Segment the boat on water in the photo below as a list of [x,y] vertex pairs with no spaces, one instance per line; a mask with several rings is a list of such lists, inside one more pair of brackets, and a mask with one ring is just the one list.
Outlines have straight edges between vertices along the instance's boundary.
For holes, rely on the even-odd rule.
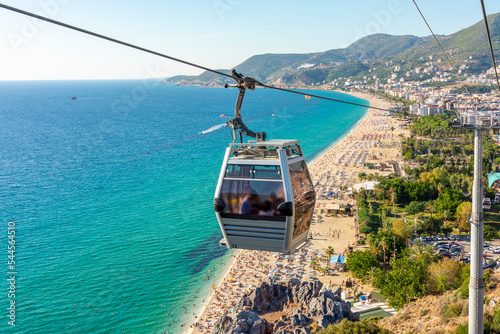
[[71,97],[71,100],[76,100],[77,98],[78,97],[75,96]]

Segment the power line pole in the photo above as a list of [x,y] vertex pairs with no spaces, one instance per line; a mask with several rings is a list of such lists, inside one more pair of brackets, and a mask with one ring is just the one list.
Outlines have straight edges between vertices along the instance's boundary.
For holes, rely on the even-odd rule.
[[483,272],[483,234],[484,224],[482,203],[483,195],[482,172],[482,135],[481,128],[475,128],[474,163],[474,174],[472,196],[471,243],[471,261],[469,291],[469,334],[476,334],[483,333],[483,301],[484,295]]
[[483,251],[484,221],[482,204],[483,200],[482,167],[482,130],[500,129],[500,115],[490,112],[479,112],[466,112],[459,115],[450,125],[454,128],[474,129],[474,170],[472,196],[471,233],[471,261],[469,291],[469,323],[468,334],[479,334],[483,333],[484,291],[483,274]]

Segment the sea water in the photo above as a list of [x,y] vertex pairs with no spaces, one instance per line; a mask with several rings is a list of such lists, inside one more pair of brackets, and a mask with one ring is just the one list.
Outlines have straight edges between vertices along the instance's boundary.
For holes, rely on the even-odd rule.
[[[187,87],[160,84],[156,81],[58,81],[0,82],[0,255],[0,272],[8,279],[8,224],[15,225],[15,297],[9,295],[9,282],[3,278],[0,284],[2,316],[0,322],[0,333],[181,333],[195,321],[193,314],[199,311],[213,286],[224,271],[232,253],[218,245],[221,235],[213,210],[213,196],[225,149],[231,140],[228,128],[223,125],[233,114],[238,91],[234,89]],[[265,131],[271,139],[299,139],[308,161],[348,132],[368,109],[271,90],[258,89],[246,93],[242,111],[244,123],[253,131]],[[310,91],[311,93],[358,103],[368,102],[348,95],[325,91]],[[9,305],[15,300],[15,328],[8,324]]]

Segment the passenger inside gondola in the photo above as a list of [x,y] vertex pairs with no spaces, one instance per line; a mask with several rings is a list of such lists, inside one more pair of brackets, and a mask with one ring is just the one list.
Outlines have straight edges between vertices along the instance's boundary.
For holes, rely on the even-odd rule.
[[278,206],[285,201],[283,185],[281,181],[271,181],[249,180],[241,179],[237,180],[233,179],[226,179],[223,183],[221,194],[221,199],[226,203],[222,213],[242,215],[246,216],[251,219],[251,216],[282,216],[278,210]]
[[259,208],[258,204],[259,204],[258,194],[253,190],[251,186],[247,185],[244,190],[244,196],[240,206],[239,213],[242,214],[256,214],[259,212]]

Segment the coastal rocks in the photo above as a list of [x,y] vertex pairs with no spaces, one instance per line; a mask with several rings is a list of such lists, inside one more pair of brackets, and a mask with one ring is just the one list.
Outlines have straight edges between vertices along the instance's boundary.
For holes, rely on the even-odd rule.
[[[315,322],[321,329],[345,319],[353,321],[359,320],[359,313],[351,313],[350,303],[342,301],[340,297],[340,288],[333,290],[321,290],[323,284],[319,281],[301,282],[295,278],[285,283],[275,283],[269,280],[263,282],[249,295],[242,296],[236,304],[235,309],[237,313],[231,316],[225,315],[221,316],[215,324],[211,334],[226,334],[241,333],[264,334],[276,333],[281,334],[310,333],[310,326]],[[272,323],[263,318],[268,314],[273,314],[275,320],[277,311],[279,318]]]
[[289,299],[289,287],[279,284],[275,284],[271,281],[267,280],[254,290],[254,292],[249,296],[245,295],[237,301],[236,308],[237,311],[244,310],[249,310],[261,314],[270,312],[281,311]]
[[300,285],[293,285],[292,291],[293,299],[294,303],[304,304],[308,304],[312,298],[317,297],[321,289],[323,284],[317,280],[313,282],[304,282]]
[[326,290],[316,297],[312,299],[308,305],[308,309],[310,313],[313,317],[319,316],[318,326],[325,328],[330,324],[335,323],[342,321],[345,318],[352,321],[353,319],[353,314],[350,309],[351,303],[343,302],[338,295],[334,294],[332,291]]
[[238,313],[233,317],[226,315],[222,315],[215,324],[212,333],[227,334],[247,333],[258,334],[263,334],[270,333],[268,330],[268,324],[266,320],[255,313],[250,311],[243,311]]

